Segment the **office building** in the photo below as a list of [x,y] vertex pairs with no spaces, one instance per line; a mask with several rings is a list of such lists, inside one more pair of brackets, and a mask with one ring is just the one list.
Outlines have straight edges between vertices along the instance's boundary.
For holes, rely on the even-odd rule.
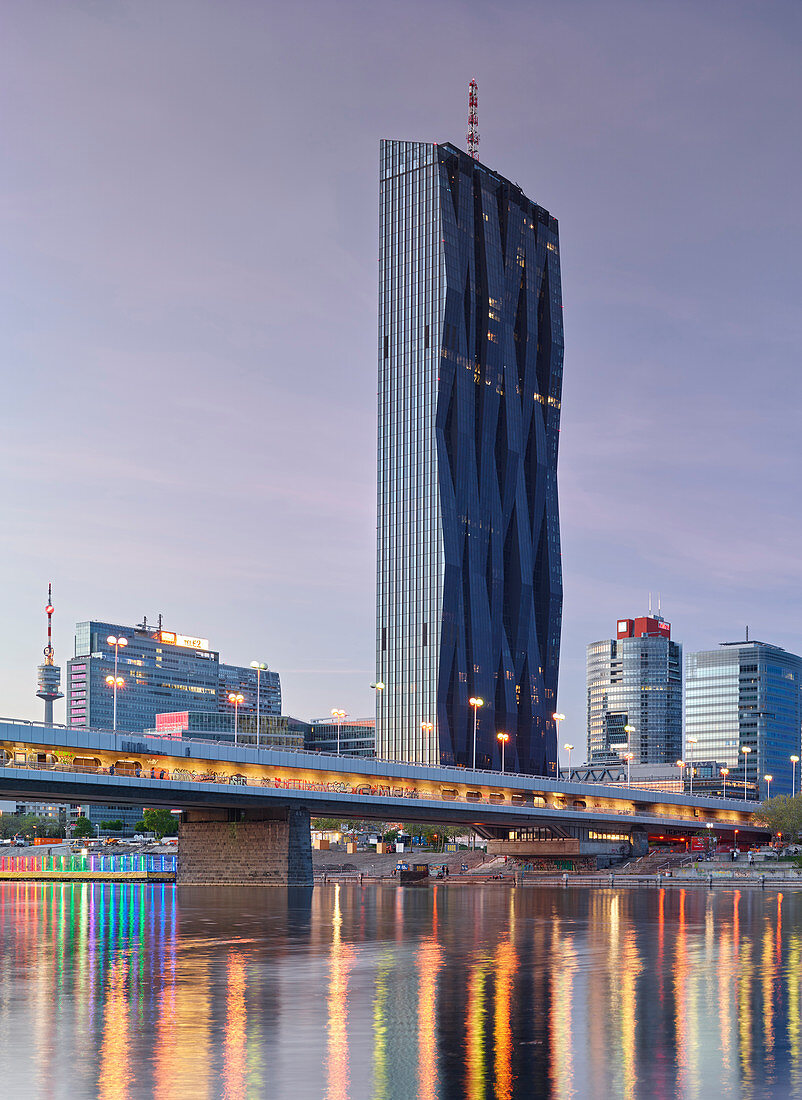
[[[239,706],[240,718],[257,712],[257,670],[220,663],[219,653],[210,649],[208,640],[150,627],[145,622],[135,627],[96,621],[76,624],[75,656],[67,662],[67,725],[107,729],[113,726],[114,688],[108,681],[115,676],[115,647],[107,641],[108,637],[125,638],[126,645],[118,647],[116,671],[122,681],[117,690],[117,729],[135,732],[154,727],[156,714],[171,711],[211,711],[233,715],[233,706],[228,700],[229,693],[243,694],[243,701]],[[281,715],[281,695],[279,673],[267,670],[260,673],[259,694],[259,715]]]
[[375,719],[351,719],[347,717],[338,725],[330,718],[313,720],[309,725],[306,743],[307,750],[325,753],[335,753],[339,751],[340,755],[373,758],[376,754],[375,748],[376,742]]
[[[771,795],[791,794],[793,771],[790,756],[800,756],[800,724],[802,720],[802,658],[777,646],[758,641],[721,643],[718,649],[688,654],[686,659],[685,712],[686,757],[712,758],[722,762],[729,769],[728,788],[740,784],[741,794],[745,775],[749,785],[757,784],[762,798],[768,793],[765,775],[771,775]],[[796,792],[800,790],[800,769],[796,765]]]
[[651,613],[645,617],[617,620],[617,638],[594,642],[587,646],[587,758],[590,765],[618,759],[625,753],[632,752],[632,764],[673,764],[682,757],[682,650],[680,645],[671,639],[671,625],[660,616]]
[[17,816],[33,815],[37,817],[48,818],[58,821],[62,826],[74,826],[78,817],[87,812],[88,807],[73,804],[20,801],[15,803],[15,812]]
[[[155,726],[151,732],[161,737],[167,736],[188,739],[215,740],[235,743],[235,733],[237,743],[244,746],[257,747],[256,714],[244,713],[237,715],[235,732],[235,717],[232,713],[182,711],[165,713],[156,715]],[[290,751],[303,751],[310,724],[288,716],[269,715],[260,714],[258,747],[268,749],[280,749]]]
[[[100,729],[114,729],[115,705],[114,677],[119,681],[116,691],[116,729],[136,733],[155,726],[156,715],[165,711],[200,712],[214,711],[233,720],[234,708],[228,700],[229,692],[244,696],[238,707],[240,722],[252,714],[254,723],[257,709],[257,669],[223,664],[204,638],[188,636],[149,626],[146,620],[135,627],[100,621],[89,621],[76,624],[74,657],[67,662],[67,725]],[[281,695],[279,674],[266,669],[259,674],[259,716],[281,715]],[[88,815],[94,827],[103,820],[122,819],[128,832],[142,816],[142,807],[93,805]],[[115,648],[108,637],[126,640]]]
[[519,187],[452,145],[387,140],[381,143],[377,599],[376,679],[384,685],[377,698],[376,752],[380,758],[472,766],[483,768],[501,766],[498,732],[507,732],[505,767],[519,772],[556,775],[557,750],[554,723],[560,639],[562,590],[557,488],[557,460],[563,349],[558,224],[548,211],[529,200]]

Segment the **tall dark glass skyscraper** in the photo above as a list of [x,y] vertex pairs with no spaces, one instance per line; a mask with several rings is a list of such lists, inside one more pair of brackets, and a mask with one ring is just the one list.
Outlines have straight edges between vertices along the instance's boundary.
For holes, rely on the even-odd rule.
[[[563,354],[558,222],[513,184],[450,144],[385,141],[381,142],[377,642],[377,755],[386,758],[471,766],[476,716],[476,767],[500,766],[499,732],[507,733],[506,768],[536,774],[556,774],[557,747],[554,725],[560,637],[562,590],[556,472]],[[482,698],[483,706],[472,709],[469,699]]]

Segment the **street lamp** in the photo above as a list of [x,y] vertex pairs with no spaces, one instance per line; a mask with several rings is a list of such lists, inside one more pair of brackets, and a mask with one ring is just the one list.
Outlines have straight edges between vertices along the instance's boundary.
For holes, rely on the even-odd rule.
[[476,747],[477,725],[477,714],[478,708],[484,705],[484,700],[480,697],[471,697],[469,700],[469,705],[474,709],[473,736],[473,769],[475,772],[476,766]]
[[497,739],[501,745],[501,771],[504,775],[505,767],[505,761],[504,752],[506,744],[509,742],[509,734],[502,732],[497,732]]
[[433,723],[424,721],[421,721],[421,729],[424,735],[432,733],[433,727]]
[[[691,758],[692,754],[689,749],[687,754],[690,774],[690,794],[692,797],[693,791],[693,780],[694,770]],[[699,739],[690,737],[685,739],[688,746],[697,744]]]
[[234,741],[235,747],[238,743],[238,708],[244,701],[244,696],[240,693],[230,692],[228,695],[228,702],[234,705],[235,715],[235,723],[234,727],[235,739]]
[[374,683],[371,683],[370,687],[378,691],[382,691],[386,688],[384,682],[379,681]]
[[627,763],[627,786],[630,787],[631,783],[631,774],[630,772],[631,762],[635,755],[631,752],[626,752],[623,756]]
[[720,773],[723,778],[723,795],[722,797],[726,799],[726,780],[729,773],[729,769],[725,767],[720,770]]
[[340,755],[340,744],[341,722],[348,716],[344,710],[334,708],[331,712],[331,716],[335,719],[337,727],[337,755]]
[[676,765],[680,771],[681,790],[684,794],[684,777],[682,769],[684,769],[685,763],[683,760],[680,759],[676,761]]
[[[113,715],[113,731],[116,732],[117,724],[117,687],[121,685],[122,681],[118,679],[118,662],[119,648],[124,647],[128,644],[126,638],[111,635],[107,637],[107,643],[115,648],[114,674]],[[109,683],[109,678],[107,677],[107,683]]]
[[770,786],[773,776],[769,774],[767,774],[763,776],[767,784],[767,799],[770,799]]
[[795,794],[795,773],[796,765],[800,759],[798,755],[791,755],[790,760],[792,763],[792,798]]
[[747,801],[747,774],[748,754],[753,750],[748,746],[742,746],[741,751],[744,755],[744,801]]
[[568,778],[570,781],[571,763],[571,753],[574,747],[573,744],[566,743],[563,747],[567,751],[568,755],[568,768],[569,774]]
[[256,722],[256,747],[260,748],[260,677],[262,671],[267,671],[267,667],[264,663],[253,661],[249,664],[257,673],[257,699]]
[[627,751],[631,751],[631,734],[635,732],[635,727],[627,723],[624,727],[624,731],[627,735]]

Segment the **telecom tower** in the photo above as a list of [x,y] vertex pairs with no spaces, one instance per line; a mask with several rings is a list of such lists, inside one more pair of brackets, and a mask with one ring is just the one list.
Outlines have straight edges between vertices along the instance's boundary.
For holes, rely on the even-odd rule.
[[54,664],[54,651],[52,645],[52,616],[54,609],[52,602],[52,585],[48,586],[48,602],[46,608],[48,623],[47,631],[48,635],[47,645],[44,649],[44,663],[38,667],[38,686],[37,697],[44,700],[44,725],[53,725],[53,704],[55,700],[63,698],[63,694],[60,690],[60,667]]

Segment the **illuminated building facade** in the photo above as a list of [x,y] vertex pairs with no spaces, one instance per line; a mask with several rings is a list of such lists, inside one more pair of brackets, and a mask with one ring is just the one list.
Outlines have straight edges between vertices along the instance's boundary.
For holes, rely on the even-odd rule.
[[[557,463],[563,348],[558,224],[549,212],[529,200],[517,186],[450,144],[386,141],[381,143],[377,603],[376,677],[384,686],[377,696],[376,752],[380,758],[471,766],[475,754],[477,768],[501,767],[500,730],[509,734],[505,761],[508,771],[556,775],[557,750],[554,724],[561,624],[562,588],[557,489]],[[470,698],[482,698],[483,706],[472,708]]]
[[623,752],[632,752],[632,764],[674,764],[682,755],[682,647],[671,639],[671,625],[660,616],[651,614],[639,618],[617,620],[617,638],[594,642],[587,646],[587,758],[589,764],[618,760]]
[[[695,738],[694,755],[722,761],[730,770],[727,784],[733,784],[733,794],[743,789],[745,766],[748,785],[759,784],[761,798],[767,794],[766,774],[772,775],[771,795],[791,794],[793,771],[789,756],[800,755],[800,725],[802,721],[802,658],[773,645],[758,641],[721,643],[718,649],[688,654],[686,659],[685,694],[686,741]],[[802,775],[796,764],[796,793],[800,791]]]
[[[233,713],[183,711],[157,714],[154,731],[160,736],[219,740],[233,744],[235,740],[235,717]],[[258,745],[265,748],[292,751],[303,751],[310,724],[288,716],[260,713]],[[256,746],[256,713],[240,713],[236,721],[236,739],[238,744],[245,746]]]
[[[75,655],[67,664],[67,725],[112,729],[113,691],[106,679],[114,673],[114,648],[106,641],[109,636],[124,637],[128,643],[119,650],[118,673],[124,682],[117,691],[117,728],[126,731],[140,731],[154,726],[156,714],[168,711],[216,711],[222,714],[234,713],[228,699],[229,691],[245,697],[239,707],[240,718],[257,712],[257,672],[253,668],[221,664],[217,651],[212,651],[207,640],[149,627],[145,622],[135,627],[97,621],[89,621],[76,624]],[[267,670],[261,672],[259,708],[262,715],[279,715],[281,711],[281,694],[279,673]]]

